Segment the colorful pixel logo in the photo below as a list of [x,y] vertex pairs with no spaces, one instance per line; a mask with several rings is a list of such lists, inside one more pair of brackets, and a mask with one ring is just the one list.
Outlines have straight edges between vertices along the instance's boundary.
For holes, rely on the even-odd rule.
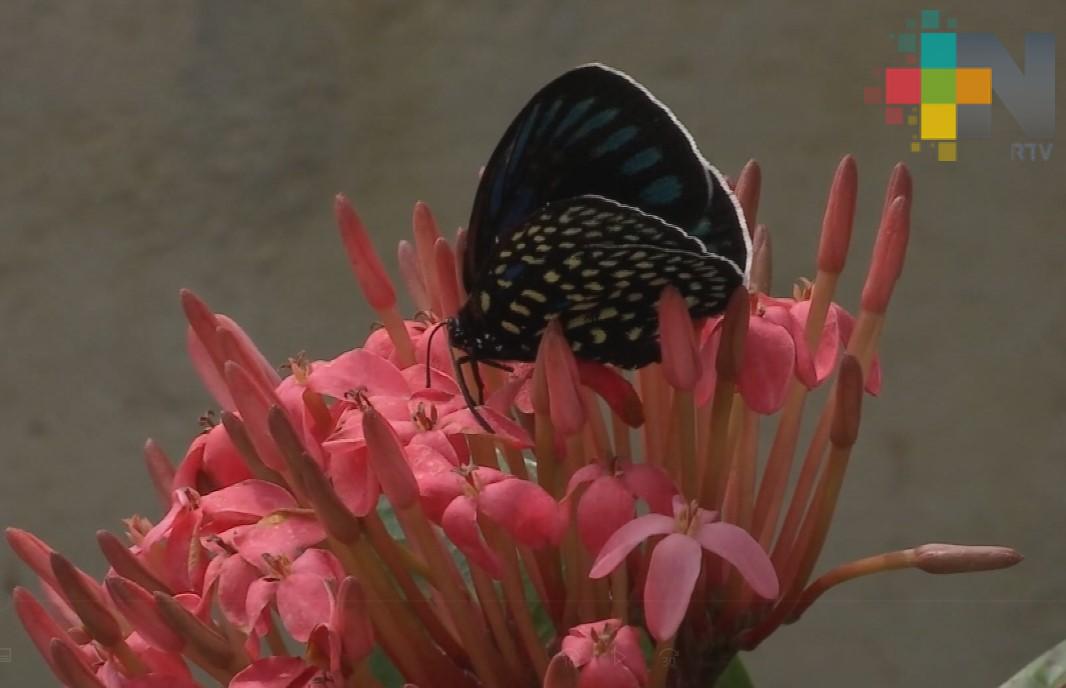
[[958,156],[958,141],[991,138],[993,93],[1016,121],[1028,142],[1011,144],[1011,157],[1016,157],[1016,150],[1031,150],[1035,160],[1038,147],[1045,160],[1050,157],[1054,133],[1055,45],[1053,35],[1045,33],[1027,33],[1024,39],[1024,71],[992,33],[958,32],[956,18],[948,18],[942,23],[940,10],[923,10],[918,21],[907,20],[907,31],[892,36],[905,65],[886,68],[877,75],[883,78],[883,85],[864,89],[865,103],[884,105],[884,120],[886,125],[907,125],[915,128],[910,149],[915,153],[935,148],[938,161],[955,162]]

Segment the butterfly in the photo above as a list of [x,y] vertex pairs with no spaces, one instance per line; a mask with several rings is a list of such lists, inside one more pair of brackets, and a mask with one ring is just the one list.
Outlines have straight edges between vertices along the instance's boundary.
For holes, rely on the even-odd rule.
[[552,319],[558,319],[576,357],[636,369],[659,360],[657,304],[663,289],[670,284],[682,294],[694,319],[722,312],[732,291],[747,281],[752,246],[740,207],[722,175],[703,158],[689,133],[662,103],[632,78],[603,64],[587,64],[564,73],[537,92],[508,127],[485,167],[475,196],[462,263],[462,280],[469,299],[446,324],[452,344],[474,361],[532,361],[542,334]]

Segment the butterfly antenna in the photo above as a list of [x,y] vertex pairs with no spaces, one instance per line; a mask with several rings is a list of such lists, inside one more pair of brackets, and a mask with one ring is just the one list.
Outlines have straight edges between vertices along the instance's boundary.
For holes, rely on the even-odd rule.
[[478,423],[486,432],[491,433],[495,432],[491,425],[481,416],[477,409],[477,405],[471,394],[465,379],[460,363],[456,357],[453,349],[449,346],[449,351],[455,373],[456,380],[465,401],[474,418]]
[[481,376],[479,362],[476,358],[471,361],[472,365],[472,374],[475,386],[476,386],[479,405],[483,405],[485,397],[485,389],[484,382]]
[[427,339],[426,350],[426,361],[425,388],[430,388],[431,384],[431,359],[432,343],[433,339],[442,326],[446,325],[448,321],[442,321],[434,326]]

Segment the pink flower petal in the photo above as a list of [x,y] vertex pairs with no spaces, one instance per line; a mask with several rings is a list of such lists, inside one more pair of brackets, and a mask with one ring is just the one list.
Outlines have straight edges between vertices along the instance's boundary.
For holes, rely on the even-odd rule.
[[643,424],[644,419],[642,402],[634,387],[622,374],[612,367],[593,362],[579,359],[577,363],[581,383],[603,398],[612,410],[630,427],[637,427]]
[[[827,312],[825,322],[820,337],[818,348],[814,355],[812,364],[814,376],[812,380],[801,378],[805,385],[811,388],[818,386],[830,375],[836,366],[840,356],[841,337],[838,320],[839,307],[830,307]],[[801,331],[805,332],[811,301],[799,301],[790,310],[790,314],[796,321]]]
[[581,668],[592,659],[593,649],[593,642],[591,637],[572,631],[562,640],[561,647],[561,652],[567,655],[575,667]]
[[203,452],[203,469],[216,487],[226,487],[254,477],[223,426],[219,425],[200,437],[205,437]]
[[[450,395],[457,395],[461,393],[459,387],[451,376],[435,368],[430,367],[430,389]],[[410,392],[416,392],[427,389],[426,384],[426,370],[427,366],[423,363],[417,363],[400,371],[407,382]],[[445,334],[440,334],[439,338],[446,339]]]
[[635,495],[647,503],[652,512],[667,515],[673,515],[674,511],[672,505],[674,497],[678,495],[678,490],[670,476],[660,467],[644,463],[637,464],[630,463],[623,468],[622,478],[629,490]]
[[344,579],[343,566],[334,554],[329,550],[317,548],[311,548],[304,551],[293,563],[291,569],[292,573],[303,573],[312,574],[325,579],[337,581]]
[[647,629],[658,642],[674,636],[683,620],[701,569],[702,557],[700,545],[695,539],[681,533],[672,533],[658,543],[653,550],[644,589],[644,601]]
[[777,575],[771,562],[766,553],[747,531],[735,525],[723,522],[716,522],[703,525],[695,536],[703,548],[719,556],[734,566],[752,588],[755,593],[766,599],[775,599],[779,592],[779,585]]
[[477,522],[477,511],[475,502],[469,497],[458,497],[445,510],[442,516],[441,523],[446,534],[452,542],[473,564],[478,566],[491,576],[498,579],[502,576],[502,566],[496,555],[491,551],[483,540]]
[[241,630],[248,632],[259,625],[263,617],[263,612],[268,609],[270,605],[274,600],[280,581],[274,578],[261,578],[252,582],[248,589],[245,611],[245,624],[240,626]]
[[648,537],[670,533],[675,529],[675,520],[667,516],[656,514],[648,514],[629,522],[616,531],[608,540],[600,551],[589,572],[589,577],[594,579],[606,576],[625,560],[629,553]]
[[[532,447],[532,441],[525,429],[513,421],[492,408],[485,406],[479,406],[478,411],[494,431],[491,435],[517,448],[527,448]],[[448,434],[483,435],[487,434],[484,429],[473,415],[470,409],[464,407],[439,419],[437,428]]]
[[439,524],[445,510],[455,498],[463,495],[468,484],[465,478],[460,475],[450,466],[440,466],[438,470],[432,471],[424,470],[420,473],[416,472],[416,477],[419,487],[420,500],[428,518]]
[[416,434],[407,445],[409,459],[414,466],[414,452],[419,448],[424,448],[430,450],[443,460],[455,467],[460,465],[461,461],[454,445],[446,434],[439,430],[433,429]]
[[264,516],[277,510],[297,506],[294,497],[282,487],[274,483],[256,479],[250,479],[216,491],[202,497],[200,502],[202,510],[210,519],[208,526],[212,532],[221,532],[234,526],[255,523]]
[[[532,364],[518,364],[508,377],[505,383],[495,390],[485,401],[484,405],[492,408],[504,415],[508,415],[512,406],[520,405],[519,398],[528,388],[528,384],[533,372]],[[529,402],[528,393],[526,391],[524,401]]]
[[407,382],[398,368],[382,357],[363,349],[355,349],[342,354],[331,361],[314,366],[308,380],[308,386],[315,391],[342,400],[348,392],[362,389],[372,395],[406,396],[410,390]]
[[263,560],[263,555],[280,556],[293,560],[308,547],[317,544],[325,539],[325,529],[312,512],[284,510],[272,513],[239,534],[234,541],[235,546],[246,561],[256,565]]
[[[855,325],[855,318],[843,308],[834,303],[830,307],[830,312],[835,314],[841,341],[845,348],[850,341]],[[879,358],[875,353],[870,368],[867,374],[864,388],[867,393],[876,396],[880,392],[882,381],[882,373]]]
[[292,573],[284,578],[278,586],[276,594],[279,615],[286,629],[296,641],[303,643],[307,642],[312,630],[319,624],[328,622],[331,616],[333,599],[325,578],[311,573]]
[[773,414],[783,405],[786,393],[793,374],[795,362],[795,345],[789,332],[784,328],[770,323],[759,317],[751,317],[741,369],[738,378],[738,387],[745,401],[752,410],[761,414]]
[[598,463],[592,463],[584,466],[575,471],[568,482],[567,488],[564,497],[564,501],[570,499],[575,491],[580,487],[586,485],[607,474],[603,466]]
[[375,508],[380,494],[380,486],[369,466],[367,451],[364,446],[358,450],[334,454],[331,458],[329,473],[335,490],[343,503],[357,516],[364,516]]
[[[560,536],[561,523],[557,503],[542,487],[529,481],[509,477],[481,487],[477,500],[479,511],[499,524],[518,542],[534,548],[557,543]],[[485,469],[478,469],[477,478],[482,479],[490,472]]]
[[247,616],[247,606],[248,592],[251,585],[263,575],[259,569],[238,556],[230,556],[225,558],[220,570],[219,577],[218,599],[220,607],[227,618],[236,625],[242,628],[250,628],[251,622]]
[[228,688],[302,688],[319,671],[299,657],[269,657],[256,661],[236,674],[229,682]]
[[791,313],[796,303],[791,299],[773,299],[766,297],[760,297],[763,310],[762,319],[780,327],[787,331],[792,341],[794,349],[794,369],[796,377],[804,384],[810,388],[817,386],[815,362],[806,344],[806,337],[803,324]]
[[618,658],[608,653],[593,658],[582,670],[579,677],[578,688],[640,688],[641,684],[636,676]]
[[533,398],[534,382],[532,376],[533,366],[526,364],[529,368],[524,368],[520,365],[516,370],[516,374],[520,371],[528,370],[529,374],[520,385],[514,399],[514,406],[520,413],[529,414],[534,413]]
[[622,626],[616,633],[614,641],[613,653],[637,678],[642,687],[647,681],[647,667],[637,630],[632,626]]
[[590,553],[598,553],[612,534],[631,520],[634,514],[635,499],[622,481],[613,476],[603,476],[590,484],[580,499],[577,510],[577,522],[578,532],[583,544]]

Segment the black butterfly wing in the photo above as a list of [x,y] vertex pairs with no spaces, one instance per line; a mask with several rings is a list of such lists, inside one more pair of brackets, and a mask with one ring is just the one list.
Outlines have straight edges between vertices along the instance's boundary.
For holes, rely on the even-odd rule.
[[506,131],[483,172],[469,223],[467,248],[463,263],[464,284],[470,291],[482,266],[489,260],[495,244],[525,224],[530,215],[549,202],[586,195],[602,196],[642,210],[695,235],[713,228],[700,220],[717,221],[716,215],[707,215],[712,205],[713,174],[686,130],[665,106],[627,75],[594,63],[564,73],[535,94]]
[[479,276],[459,317],[464,330],[476,330],[482,339],[465,347],[479,357],[506,360],[533,360],[544,327],[553,319],[558,318],[575,353],[583,358],[626,367],[638,367],[659,360],[657,305],[662,289],[673,284],[685,298],[694,317],[710,316],[724,309],[729,293],[742,283],[743,275],[732,261],[704,251],[700,242],[680,229],[642,211],[601,197],[586,196],[550,203],[499,242],[487,268]]
[[702,240],[709,251],[733,262],[745,275],[749,274],[751,258],[751,234],[746,224],[741,206],[721,173],[712,166],[708,165],[712,186],[710,204],[704,215],[690,233]]

